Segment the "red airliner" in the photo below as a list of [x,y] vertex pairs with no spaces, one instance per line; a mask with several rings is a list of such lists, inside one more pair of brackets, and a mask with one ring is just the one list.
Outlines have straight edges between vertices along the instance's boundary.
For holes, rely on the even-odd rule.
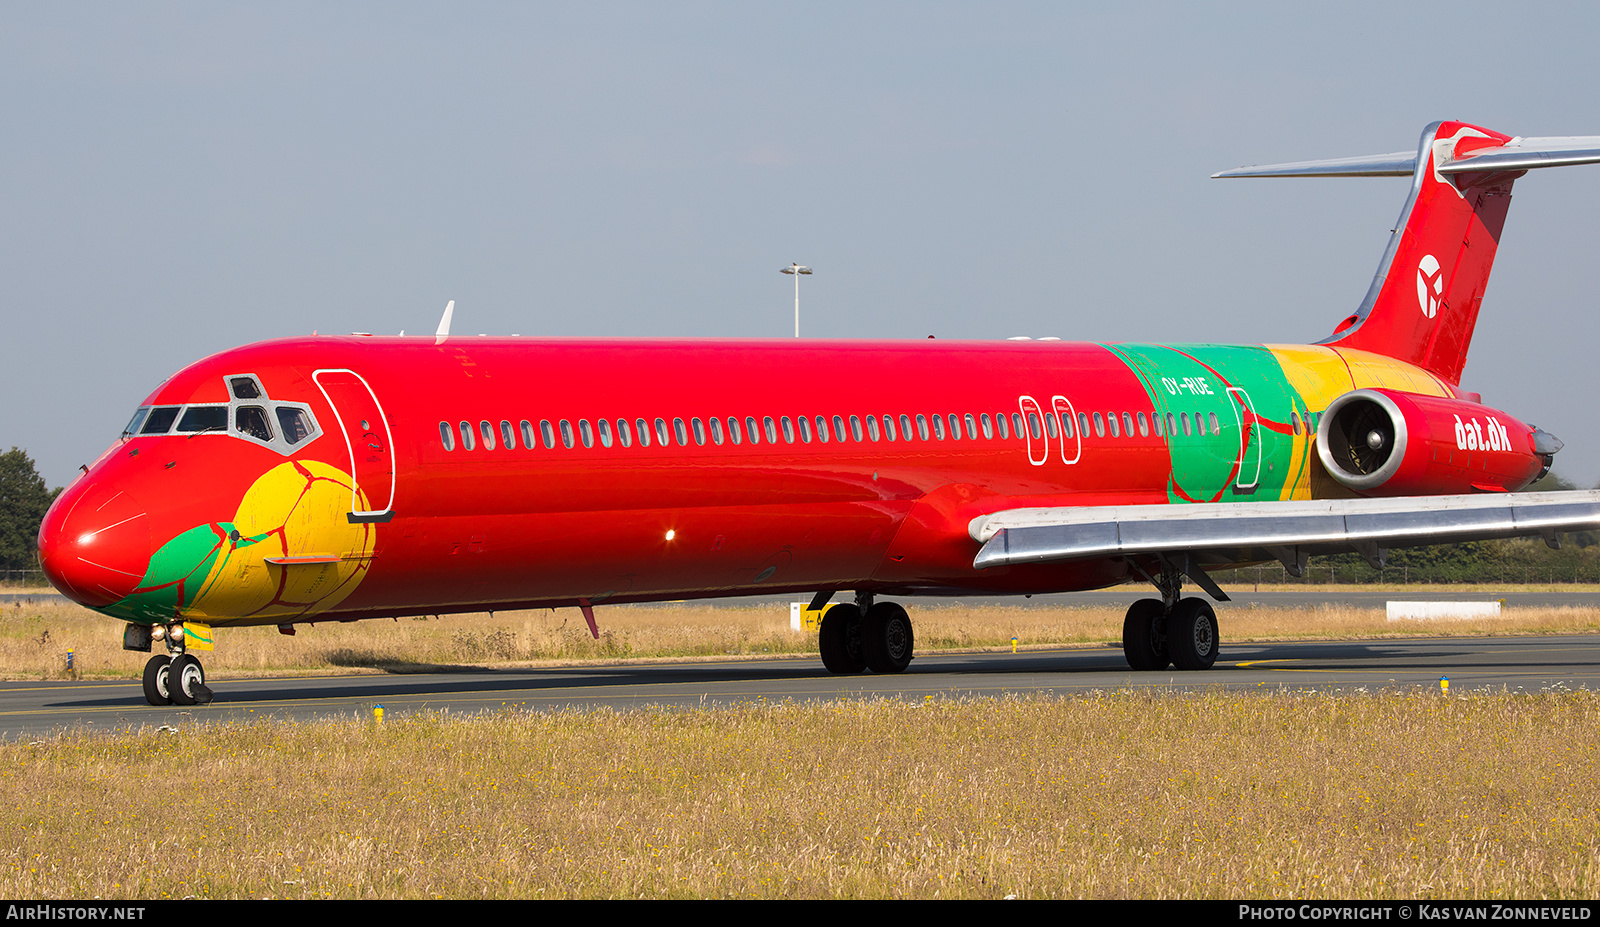
[[1134,670],[1208,669],[1218,657],[1217,619],[1205,598],[1181,596],[1185,579],[1225,602],[1206,570],[1277,560],[1298,576],[1309,554],[1355,550],[1381,565],[1389,548],[1477,538],[1544,535],[1600,526],[1600,493],[1509,494],[1545,473],[1561,442],[1458,386],[1515,178],[1533,168],[1600,161],[1600,138],[1515,138],[1453,121],[1429,125],[1416,152],[1231,170],[1215,176],[1413,176],[1404,212],[1362,306],[1318,345],[1104,344],[1033,341],[610,340],[461,337],[421,337],[308,337],[258,343],[208,357],[175,374],[142,403],[120,438],[51,507],[38,536],[44,570],[64,595],[126,623],[124,647],[149,652],[144,691],[153,705],[210,699],[198,658],[218,627],[327,621],[539,607],[580,607],[594,629],[593,605],[763,593],[807,594],[819,609],[842,591],[854,596],[825,609],[818,640],[824,665],[833,673],[902,672],[913,658],[913,624],[891,595],[1042,594],[1148,581],[1160,594],[1128,609],[1123,648]]

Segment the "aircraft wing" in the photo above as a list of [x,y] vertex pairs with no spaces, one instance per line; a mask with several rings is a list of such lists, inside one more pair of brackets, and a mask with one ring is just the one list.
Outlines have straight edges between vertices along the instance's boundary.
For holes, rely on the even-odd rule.
[[968,525],[971,536],[983,545],[974,562],[975,568],[1116,556],[1151,557],[1177,562],[1181,570],[1210,592],[1213,587],[1203,576],[1203,566],[1281,560],[1292,575],[1300,575],[1309,554],[1359,552],[1375,565],[1381,565],[1386,549],[1485,539],[1540,536],[1554,547],[1560,533],[1600,528],[1600,491],[1546,492],[1201,504],[1019,508],[977,517]]

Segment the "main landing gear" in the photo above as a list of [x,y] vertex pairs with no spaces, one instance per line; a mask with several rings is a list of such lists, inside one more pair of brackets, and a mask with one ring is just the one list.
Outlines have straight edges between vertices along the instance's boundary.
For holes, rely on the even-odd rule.
[[854,603],[838,603],[825,610],[819,629],[819,645],[824,666],[834,674],[855,674],[867,669],[880,674],[898,673],[905,670],[913,658],[914,636],[911,622],[904,608],[893,602],[874,603],[872,594],[860,593]]
[[162,636],[171,655],[155,655],[147,662],[143,674],[143,692],[149,704],[158,706],[171,705],[189,706],[209,704],[213,698],[212,690],[206,686],[203,666],[198,658],[185,652],[181,627],[175,626]]
[[1216,661],[1220,641],[1216,616],[1210,604],[1201,598],[1179,598],[1182,574],[1163,565],[1162,572],[1152,579],[1163,594],[1163,599],[1141,599],[1131,605],[1126,614],[1123,633],[1123,646],[1126,660],[1132,669],[1140,671],[1158,671],[1166,669],[1169,664],[1180,670],[1209,670]]

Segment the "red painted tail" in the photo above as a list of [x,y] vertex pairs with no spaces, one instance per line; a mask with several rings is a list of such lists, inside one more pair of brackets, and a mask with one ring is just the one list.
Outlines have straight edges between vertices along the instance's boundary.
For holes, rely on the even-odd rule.
[[1371,287],[1359,310],[1341,323],[1324,343],[1372,351],[1419,365],[1454,384],[1459,382],[1511,198],[1512,183],[1526,170],[1442,173],[1437,169],[1485,148],[1499,148],[1512,141],[1510,136],[1458,122],[1438,122],[1425,129],[1417,156],[1412,190]]

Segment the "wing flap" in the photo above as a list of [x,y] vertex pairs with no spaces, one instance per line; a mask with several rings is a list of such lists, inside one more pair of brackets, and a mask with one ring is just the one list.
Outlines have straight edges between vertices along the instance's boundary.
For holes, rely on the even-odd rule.
[[1016,509],[978,517],[968,526],[972,537],[983,544],[974,562],[974,568],[1111,556],[1191,554],[1201,561],[1219,563],[1279,559],[1286,548],[1309,553],[1367,552],[1378,549],[1524,536],[1552,537],[1557,533],[1600,528],[1600,491],[1570,492],[1422,497],[1401,499],[1359,499],[1188,505],[1107,506]]

